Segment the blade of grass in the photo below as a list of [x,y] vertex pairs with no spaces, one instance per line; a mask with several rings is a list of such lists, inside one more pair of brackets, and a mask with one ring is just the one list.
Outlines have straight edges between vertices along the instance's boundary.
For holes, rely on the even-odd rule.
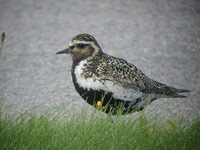
[[0,57],[2,52],[2,51],[5,38],[5,32],[2,32],[1,35],[1,42],[0,53]]

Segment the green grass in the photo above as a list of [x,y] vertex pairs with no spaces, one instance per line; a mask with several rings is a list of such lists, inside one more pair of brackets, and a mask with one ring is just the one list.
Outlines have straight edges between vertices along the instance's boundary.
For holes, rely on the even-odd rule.
[[5,33],[3,31],[1,34],[1,42],[0,51],[0,55],[1,57],[1,53],[2,51],[5,38]]
[[38,117],[35,115],[28,113],[23,114],[16,118],[8,115],[0,118],[0,150],[13,150],[17,149],[19,150],[28,149],[26,150],[54,149],[58,150],[65,149],[72,150],[76,149],[98,150],[122,150],[126,149],[139,150],[164,150],[168,149],[170,150],[174,149],[181,150],[200,150],[200,121],[194,122],[190,127],[186,128],[181,127],[176,123],[169,120],[162,122],[155,119],[147,119],[144,114],[142,114],[134,120],[124,116],[118,117],[114,117],[112,122],[110,118],[97,112],[90,115],[86,112],[83,112],[82,115],[75,114],[70,118],[59,117],[59,115],[56,117],[49,113],[44,114]]

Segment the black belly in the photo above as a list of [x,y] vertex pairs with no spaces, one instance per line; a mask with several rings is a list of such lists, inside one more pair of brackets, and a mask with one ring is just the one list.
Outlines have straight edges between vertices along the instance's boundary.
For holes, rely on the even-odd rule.
[[[113,93],[109,92],[105,92],[105,91],[101,89],[102,90],[94,90],[90,89],[88,90],[81,87],[77,84],[75,75],[72,72],[72,79],[76,90],[83,99],[89,104],[93,106],[97,107],[97,102],[100,101],[102,102],[101,109],[102,111],[106,113],[110,113],[113,115],[119,112],[122,114],[126,114],[135,111],[130,107],[130,103],[129,101],[125,101],[121,99],[116,99],[112,97]],[[139,110],[134,110],[137,111]],[[141,108],[140,110],[142,110]]]

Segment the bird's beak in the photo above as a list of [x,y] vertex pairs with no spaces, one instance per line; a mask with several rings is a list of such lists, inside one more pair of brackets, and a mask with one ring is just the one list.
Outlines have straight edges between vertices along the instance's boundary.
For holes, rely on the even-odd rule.
[[68,54],[69,52],[69,48],[67,48],[63,50],[56,53],[57,54]]

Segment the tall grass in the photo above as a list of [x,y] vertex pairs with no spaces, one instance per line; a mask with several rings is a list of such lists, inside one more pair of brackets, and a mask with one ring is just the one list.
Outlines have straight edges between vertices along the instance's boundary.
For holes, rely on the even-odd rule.
[[162,122],[156,119],[147,119],[143,113],[137,118],[133,120],[124,116],[118,117],[114,117],[113,121],[101,113],[93,113],[88,116],[86,111],[81,114],[74,114],[71,118],[58,117],[60,116],[54,117],[53,114],[47,113],[39,116],[39,117],[30,113],[25,113],[16,118],[8,115],[3,117],[1,115],[0,126],[0,150],[14,150],[16,149],[21,150],[25,149],[30,150],[50,149],[55,150],[62,149],[75,150],[79,149],[86,150],[102,150],[106,149],[111,150],[122,150],[126,149],[139,150],[170,150],[174,149],[181,150],[200,150],[200,121],[194,122],[190,127],[186,128],[181,127],[176,123],[169,120]]
[[1,57],[1,53],[2,51],[5,38],[5,33],[3,31],[1,34],[1,40],[0,51],[0,55]]

